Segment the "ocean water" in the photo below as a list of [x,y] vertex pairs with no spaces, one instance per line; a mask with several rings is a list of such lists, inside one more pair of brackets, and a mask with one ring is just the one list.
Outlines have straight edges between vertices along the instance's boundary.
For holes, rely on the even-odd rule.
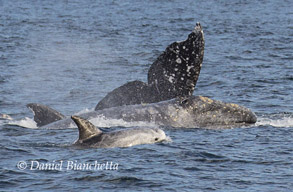
[[[285,0],[251,1],[247,0],[195,1],[191,0],[145,1],[124,1],[120,0],[106,1],[53,1],[17,1],[0,0],[0,113],[9,115],[12,119],[0,118],[0,191],[189,191],[293,191],[293,54],[293,2]],[[168,45],[175,41],[184,40],[199,20],[205,33],[205,53],[203,65],[194,94],[207,96],[213,99],[240,104],[252,109],[258,116],[258,122],[251,127],[220,130],[194,129],[180,129],[164,128],[171,141],[156,144],[135,146],[128,148],[98,149],[82,149],[71,146],[78,136],[77,129],[49,130],[36,129],[32,113],[26,107],[27,103],[36,102],[48,105],[67,115],[90,110],[110,91],[129,81],[136,80],[146,81],[148,68]],[[124,122],[120,120],[101,119],[96,120],[102,129],[113,130],[126,127],[149,126],[144,124]]]

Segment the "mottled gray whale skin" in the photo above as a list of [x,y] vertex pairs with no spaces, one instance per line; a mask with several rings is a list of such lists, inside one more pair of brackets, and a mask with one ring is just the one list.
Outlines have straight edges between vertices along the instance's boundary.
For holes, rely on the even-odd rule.
[[109,132],[103,132],[97,128],[90,122],[80,117],[76,116],[71,116],[72,120],[75,122],[78,127],[79,133],[79,139],[75,143],[75,145],[90,147],[101,148],[125,147],[130,147],[135,145],[146,144],[150,144],[160,142],[166,140],[166,136],[164,131],[158,128],[133,128],[125,129],[117,131]]
[[[80,115],[83,118],[89,120],[99,117],[104,117],[108,119],[122,119],[127,122],[137,122],[139,121],[148,122],[163,126],[193,128],[232,128],[255,123],[257,118],[255,114],[249,109],[239,105],[231,103],[226,103],[214,100],[201,96],[193,96],[183,99],[178,98],[151,104],[141,105],[142,104],[133,105],[129,105],[109,108],[97,111],[88,112]],[[60,129],[72,127],[73,123],[70,118],[65,118],[65,119],[54,122],[42,127],[42,128],[53,129]],[[35,112],[36,115],[39,115]]]
[[170,44],[151,66],[148,72],[148,84],[140,81],[135,81],[129,82],[117,88],[110,92],[96,105],[95,110],[99,110],[107,108],[125,105],[130,105],[148,103],[154,103],[179,97],[187,97],[192,95],[200,73],[204,55],[204,44],[205,46],[203,30],[199,22],[197,23],[193,31],[189,34],[187,39],[183,41]]
[[35,103],[29,103],[28,105],[27,103],[27,107],[31,109],[34,113],[34,120],[37,124],[38,127],[40,127],[48,124],[65,118],[66,117],[57,111],[51,108],[41,104]]
[[155,88],[157,90],[159,99],[160,101],[172,99],[178,97],[187,97],[192,95],[194,91],[196,83],[198,79],[200,72],[203,60],[204,54],[204,46],[205,44],[203,31],[200,23],[197,23],[193,31],[189,34],[187,40],[179,42],[175,42],[168,46],[166,49],[157,59],[151,66],[148,72],[148,84]]

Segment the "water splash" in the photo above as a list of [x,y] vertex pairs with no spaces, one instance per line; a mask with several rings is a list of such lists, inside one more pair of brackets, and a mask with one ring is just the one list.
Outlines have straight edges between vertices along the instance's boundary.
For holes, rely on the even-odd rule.
[[[106,117],[102,115],[98,116],[98,117],[90,119],[89,121],[95,125],[97,127],[101,127],[106,128],[122,126],[123,127],[150,127],[155,128],[159,126],[154,123],[141,121],[129,122],[127,122],[121,119],[116,119],[106,118]],[[94,107],[93,109],[88,109],[86,108],[79,112],[74,115],[80,115],[84,113],[88,113],[89,112],[94,111]],[[73,125],[69,128],[76,128],[76,126],[75,124],[71,124]]]
[[256,125],[259,126],[269,125],[275,127],[292,127],[293,129],[293,115],[287,114],[288,115],[275,114],[277,115],[272,115],[269,117],[259,117],[257,122]]
[[36,123],[33,119],[26,117],[24,119],[18,120],[12,120],[7,123],[9,125],[14,125],[26,128],[30,128],[34,129],[38,128]]
[[0,120],[12,120],[12,117],[6,114],[4,114],[0,113]]
[[[105,128],[118,127],[143,127],[154,128],[158,128],[159,126],[153,123],[145,122],[141,121],[133,122],[127,122],[121,119],[110,119],[105,117],[101,115],[101,116],[88,120],[92,123],[97,127]],[[39,128],[34,120],[28,117],[25,117],[25,118],[18,120],[4,121],[0,121],[0,125],[6,124],[10,125],[14,125],[26,128],[36,129]],[[73,128],[77,128],[76,124],[72,122],[71,124],[66,126],[68,127],[63,127],[59,129]]]
[[172,143],[173,141],[171,137],[166,135],[166,139],[162,142],[167,143]]
[[86,108],[74,114],[75,115],[79,115],[90,112],[94,111],[94,108],[90,109]]
[[107,128],[120,126],[125,127],[147,127],[156,128],[159,126],[155,124],[150,122],[137,121],[135,122],[127,122],[121,119],[110,119],[105,117],[101,115],[102,116],[100,116],[96,118],[90,119],[90,122],[94,124],[94,125],[98,127],[102,127]]

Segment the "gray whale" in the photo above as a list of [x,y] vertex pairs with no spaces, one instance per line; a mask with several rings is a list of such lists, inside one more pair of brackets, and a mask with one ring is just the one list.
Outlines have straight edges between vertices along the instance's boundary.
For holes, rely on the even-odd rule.
[[[198,128],[229,128],[252,124],[256,122],[256,115],[249,109],[239,105],[231,103],[226,103],[201,96],[193,96],[186,98],[178,98],[151,104],[146,104],[128,105],[103,109],[104,110],[93,111],[78,115],[85,119],[89,120],[100,117],[104,117],[108,119],[122,119],[127,122],[137,122],[141,121],[153,123],[157,125],[173,127]],[[72,121],[69,117],[55,120],[56,115],[48,113],[48,111],[53,112],[55,111],[44,105],[32,103],[27,105],[34,113],[34,118],[36,122],[42,122],[43,120],[47,122],[51,120],[52,123],[46,125],[42,124],[41,128],[54,129],[60,129],[72,127]]]
[[[96,106],[95,111],[86,113],[80,116],[88,120],[102,116],[111,119],[122,119],[128,122],[135,122],[139,121],[150,122],[164,126],[193,128],[198,127],[236,127],[243,124],[251,124],[256,122],[256,116],[251,110],[239,105],[217,101],[201,96],[192,96],[197,82],[202,64],[204,53],[204,37],[201,25],[197,23],[194,29],[185,41],[175,42],[168,46],[166,49],[151,66],[148,72],[148,83],[137,81],[129,82],[115,89],[104,97]],[[71,127],[73,121],[60,113],[49,107],[39,104],[32,103],[27,105],[35,114],[34,119],[39,127],[50,128],[62,128]]]
[[164,131],[158,128],[132,128],[109,132],[103,132],[88,121],[80,117],[76,116],[71,116],[72,120],[77,124],[79,132],[79,139],[73,144],[76,145],[86,147],[104,148],[123,147],[130,147],[135,145],[156,143],[164,141],[166,138]]

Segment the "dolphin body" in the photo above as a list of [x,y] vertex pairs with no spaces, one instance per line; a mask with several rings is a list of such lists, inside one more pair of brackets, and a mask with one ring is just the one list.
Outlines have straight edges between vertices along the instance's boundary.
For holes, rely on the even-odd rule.
[[[249,109],[239,105],[231,103],[226,103],[214,100],[201,96],[193,96],[186,98],[178,98],[160,102],[143,105],[142,104],[132,105],[127,105],[103,109],[104,110],[93,111],[81,114],[79,116],[87,120],[91,120],[95,118],[104,117],[108,119],[122,119],[127,122],[140,122],[140,121],[153,123],[160,126],[194,128],[228,128],[239,127],[239,126],[252,124],[256,122],[256,115]],[[37,125],[47,129],[60,129],[72,127],[74,124],[70,118],[62,118],[56,121],[56,115],[48,113],[48,111],[52,112],[56,112],[59,117],[60,113],[44,105],[32,103],[27,105],[35,114],[34,118],[36,122],[41,122]],[[50,120],[51,124],[46,124]],[[47,114],[47,118],[43,115]],[[42,124],[43,120],[46,123]]]
[[148,144],[160,142],[166,140],[166,136],[163,130],[156,128],[138,128],[126,129],[117,131],[109,132],[103,132],[88,121],[80,117],[76,116],[71,116],[72,120],[75,122],[78,127],[79,133],[79,139],[73,144],[80,146],[87,147],[102,148],[125,147],[130,147],[136,145],[144,144]]

